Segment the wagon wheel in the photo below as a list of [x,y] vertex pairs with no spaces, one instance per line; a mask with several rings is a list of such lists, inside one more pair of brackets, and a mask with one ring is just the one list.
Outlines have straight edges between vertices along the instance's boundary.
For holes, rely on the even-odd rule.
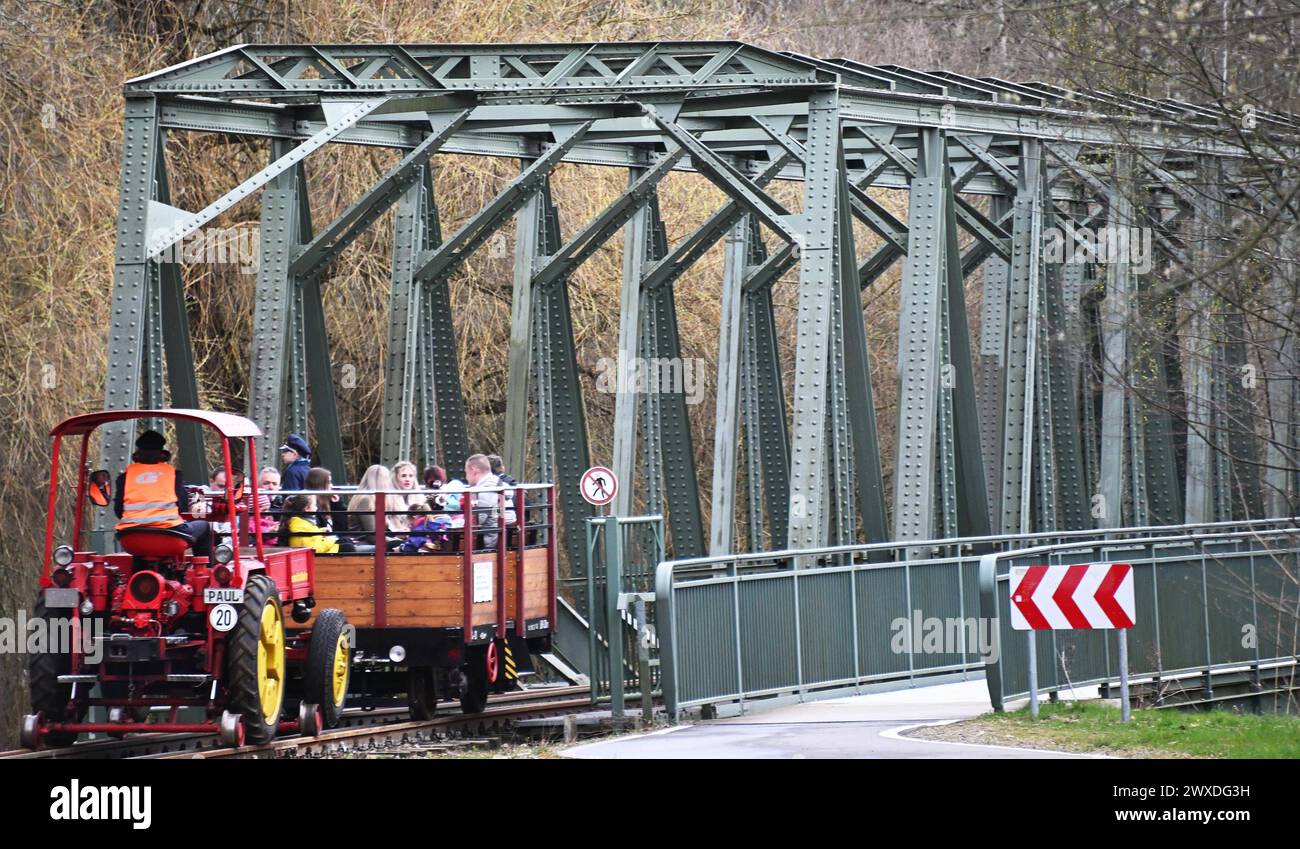
[[255,745],[269,741],[277,731],[285,695],[286,670],[284,622],[278,593],[274,583],[269,577],[259,574],[250,577],[244,588],[244,599],[237,624],[228,638],[226,672],[232,712],[241,714],[247,743]]
[[486,651],[477,651],[470,654],[465,669],[466,680],[463,685],[460,700],[461,709],[464,714],[474,714],[481,713],[486,706],[489,688],[488,669],[488,656]]
[[436,714],[438,699],[435,669],[429,666],[414,666],[409,669],[408,688],[408,706],[412,719],[422,721],[432,719]]
[[345,706],[350,674],[351,654],[345,613],[339,609],[329,608],[320,612],[312,629],[308,651],[305,675],[305,701],[319,705],[324,729],[337,726]]

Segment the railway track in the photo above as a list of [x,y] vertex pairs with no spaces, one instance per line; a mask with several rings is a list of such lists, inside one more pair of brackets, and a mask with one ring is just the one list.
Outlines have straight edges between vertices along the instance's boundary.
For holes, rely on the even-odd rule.
[[140,734],[118,739],[84,741],[68,747],[38,751],[23,749],[0,752],[0,759],[84,759],[289,758],[304,755],[315,757],[359,749],[379,751],[407,744],[429,743],[455,733],[501,732],[514,720],[575,712],[591,707],[588,686],[568,686],[539,688],[492,696],[484,713],[464,716],[455,702],[442,702],[438,716],[430,720],[412,721],[406,709],[347,709],[340,726],[315,736],[294,735],[277,738],[263,745],[232,748],[223,746],[215,734]]

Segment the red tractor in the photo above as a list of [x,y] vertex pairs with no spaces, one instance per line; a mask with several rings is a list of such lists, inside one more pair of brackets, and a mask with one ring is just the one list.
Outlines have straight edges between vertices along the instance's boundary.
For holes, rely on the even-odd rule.
[[[33,618],[44,623],[45,641],[30,657],[30,688],[33,713],[23,718],[22,743],[31,749],[70,745],[81,732],[216,732],[227,746],[266,742],[282,730],[310,734],[336,722],[346,700],[352,637],[343,612],[333,609],[313,612],[314,552],[308,548],[273,548],[263,542],[255,446],[261,430],[245,417],[195,410],[108,410],[68,418],[55,427],[42,575]],[[197,422],[218,433],[225,472],[225,492],[214,498],[230,523],[210,558],[192,555],[190,535],[165,527],[128,527],[115,533],[122,552],[86,550],[83,541],[87,501],[103,509],[113,502],[108,471],[89,472],[86,462],[90,436],[103,423],[139,419]],[[62,438],[80,436],[80,450],[71,543],[54,546]],[[245,498],[232,465],[231,442],[244,439],[252,498]],[[285,613],[298,624],[313,618],[312,628],[286,633]],[[106,708],[107,722],[86,722],[90,707]],[[201,710],[202,718],[179,722],[178,713],[185,708]],[[298,700],[297,717],[281,720],[288,702]],[[166,719],[150,723],[151,708],[167,708]]]

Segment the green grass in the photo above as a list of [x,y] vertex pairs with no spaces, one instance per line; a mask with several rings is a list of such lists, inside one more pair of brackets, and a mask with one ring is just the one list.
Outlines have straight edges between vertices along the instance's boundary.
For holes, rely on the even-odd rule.
[[1300,758],[1300,716],[1262,715],[1224,711],[1184,712],[1171,709],[1133,710],[1131,723],[1122,723],[1119,708],[1084,702],[1041,705],[1039,721],[1031,720],[1027,707],[1018,711],[984,716],[974,721],[995,736],[1037,747],[1144,757],[1250,758]]

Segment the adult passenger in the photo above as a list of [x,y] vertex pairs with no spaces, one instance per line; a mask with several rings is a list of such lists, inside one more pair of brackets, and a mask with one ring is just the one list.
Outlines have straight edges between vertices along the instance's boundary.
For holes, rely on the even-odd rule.
[[309,458],[311,453],[306,441],[300,436],[296,434],[291,434],[280,448],[282,459],[285,466],[282,479],[282,488],[289,491],[293,491],[306,489],[306,477],[311,467]]

